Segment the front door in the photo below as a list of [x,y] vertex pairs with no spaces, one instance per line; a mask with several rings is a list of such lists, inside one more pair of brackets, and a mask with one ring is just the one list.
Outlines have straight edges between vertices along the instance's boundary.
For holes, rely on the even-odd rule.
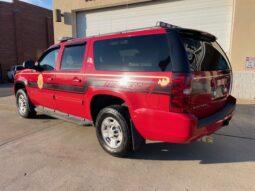
[[31,79],[28,83],[29,89],[29,94],[30,98],[35,105],[37,105],[53,109],[55,109],[54,94],[54,85],[56,78],[55,72],[56,70],[57,61],[58,57],[59,47],[55,47],[55,48],[50,49],[44,53],[42,57],[39,59],[38,64],[38,70],[31,74]]
[[84,117],[85,113],[84,104],[85,82],[85,77],[83,72],[85,60],[86,46],[85,41],[80,43],[70,44],[63,46],[62,60],[61,60],[59,69],[56,73],[56,88],[55,97],[57,110],[64,113],[80,117]]

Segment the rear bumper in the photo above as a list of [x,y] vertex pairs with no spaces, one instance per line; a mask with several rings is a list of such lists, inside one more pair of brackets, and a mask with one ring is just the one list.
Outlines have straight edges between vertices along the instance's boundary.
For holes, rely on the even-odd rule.
[[228,124],[232,117],[235,109],[236,103],[236,99],[231,96],[228,99],[228,104],[226,104],[224,108],[210,116],[202,119],[198,119],[193,115],[188,114],[174,113],[155,110],[145,109],[139,109],[134,112],[133,119],[136,128],[145,139],[177,143],[186,143],[194,141],[202,137],[202,136],[209,135],[213,133],[217,130],[224,126],[228,125]]

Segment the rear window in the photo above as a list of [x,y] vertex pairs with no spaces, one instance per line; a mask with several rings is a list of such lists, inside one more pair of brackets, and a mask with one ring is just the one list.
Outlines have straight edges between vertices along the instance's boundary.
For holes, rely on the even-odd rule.
[[148,72],[167,71],[171,71],[171,64],[169,52],[168,43],[166,35],[151,35],[147,36],[129,37],[115,39],[95,41],[94,46],[94,52],[95,66],[97,70],[125,71],[143,71]]
[[217,43],[218,42],[207,42],[198,40],[194,38],[183,38],[183,42],[188,58],[190,66],[190,70],[193,71],[206,71],[225,70],[229,70],[230,68],[227,58],[225,54],[221,48]]

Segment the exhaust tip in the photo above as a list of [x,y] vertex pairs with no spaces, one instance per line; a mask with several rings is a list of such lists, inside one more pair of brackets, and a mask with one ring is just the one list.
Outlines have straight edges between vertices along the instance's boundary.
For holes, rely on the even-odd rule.
[[223,126],[228,126],[229,124],[229,120],[227,120],[223,122]]
[[213,144],[214,142],[214,138],[211,136],[205,136],[200,139],[198,140],[201,142],[209,144]]

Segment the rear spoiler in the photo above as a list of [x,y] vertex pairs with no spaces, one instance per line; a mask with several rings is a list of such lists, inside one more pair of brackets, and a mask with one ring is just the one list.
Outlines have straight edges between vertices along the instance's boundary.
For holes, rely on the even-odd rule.
[[217,39],[217,37],[209,33],[201,31],[189,29],[181,29],[177,28],[179,29],[174,29],[177,30],[179,34],[185,37],[190,37],[195,38],[201,41],[211,42],[215,42]]
[[192,29],[182,28],[179,26],[174,25],[160,21],[158,21],[155,25],[172,31],[173,30],[177,31],[178,33],[182,35],[182,36],[195,38],[201,41],[214,42],[217,40],[217,37],[209,33],[202,31]]

